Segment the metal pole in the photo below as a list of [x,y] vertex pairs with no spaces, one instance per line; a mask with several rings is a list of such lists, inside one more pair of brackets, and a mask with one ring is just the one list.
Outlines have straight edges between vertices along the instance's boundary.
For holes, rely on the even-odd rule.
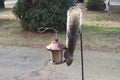
[[81,64],[82,76],[82,80],[84,80],[84,69],[83,56],[83,46],[82,42],[83,44],[82,39],[82,32],[81,30],[80,36],[80,40],[81,52]]

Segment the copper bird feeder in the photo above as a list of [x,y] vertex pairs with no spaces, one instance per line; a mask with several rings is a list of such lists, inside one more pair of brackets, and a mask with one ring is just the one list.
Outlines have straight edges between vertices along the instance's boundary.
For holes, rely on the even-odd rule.
[[42,28],[42,27],[37,30],[39,31],[37,32],[42,33],[48,30],[53,30],[55,33],[55,40],[50,43],[50,44],[46,46],[46,49],[52,52],[51,61],[53,64],[59,64],[63,63],[63,50],[66,48],[65,45],[60,42],[57,37],[57,30],[53,28]]
[[57,38],[56,40],[52,42],[48,45],[47,44],[46,49],[52,52],[51,61],[53,64],[59,64],[63,63],[63,50],[65,49],[65,45],[61,43]]

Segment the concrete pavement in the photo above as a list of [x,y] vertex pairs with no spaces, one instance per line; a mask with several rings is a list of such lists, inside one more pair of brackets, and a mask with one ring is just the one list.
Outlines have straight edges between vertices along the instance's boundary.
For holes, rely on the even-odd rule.
[[[0,80],[81,80],[81,73],[80,56],[80,52],[77,50],[75,53],[74,60],[73,64],[69,67],[64,63],[59,65],[54,65],[50,63],[50,52],[43,48],[32,48],[20,47],[4,46],[0,46]],[[88,51],[84,51],[84,60],[85,76],[85,80],[119,80],[120,78],[120,53],[109,53]]]

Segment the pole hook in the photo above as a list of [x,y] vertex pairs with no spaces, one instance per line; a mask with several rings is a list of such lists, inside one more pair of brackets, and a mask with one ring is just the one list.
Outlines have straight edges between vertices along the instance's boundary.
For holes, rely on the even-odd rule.
[[55,39],[58,39],[58,33],[57,35],[58,31],[54,28],[46,28],[40,27],[42,28],[38,28],[37,32],[39,33],[43,33],[47,31],[48,30],[53,30],[55,33]]

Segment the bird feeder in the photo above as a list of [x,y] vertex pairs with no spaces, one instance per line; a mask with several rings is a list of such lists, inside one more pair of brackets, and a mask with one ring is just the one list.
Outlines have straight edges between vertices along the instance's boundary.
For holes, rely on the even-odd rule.
[[52,42],[48,45],[47,44],[46,49],[52,52],[51,61],[53,64],[59,64],[63,63],[63,50],[65,49],[65,45],[61,43],[57,38],[56,40]]

